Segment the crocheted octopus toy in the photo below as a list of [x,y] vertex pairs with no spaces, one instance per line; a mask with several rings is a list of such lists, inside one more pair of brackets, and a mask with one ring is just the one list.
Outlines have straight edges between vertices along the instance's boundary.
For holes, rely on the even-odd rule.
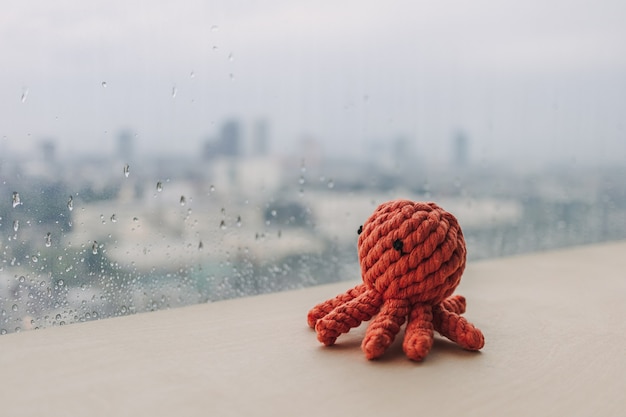
[[396,200],[381,204],[359,230],[358,251],[363,283],[316,306],[308,312],[308,325],[316,330],[319,341],[326,345],[333,345],[339,336],[375,316],[367,328],[361,347],[368,359],[379,358],[391,344],[404,322],[408,320],[403,341],[403,350],[410,359],[417,361],[423,360],[432,347],[434,330],[468,350],[480,350],[484,344],[483,333],[460,315],[465,312],[466,301],[462,295],[451,295],[459,283],[466,264],[466,247],[461,229],[455,217],[432,202],[427,203],[404,200]]

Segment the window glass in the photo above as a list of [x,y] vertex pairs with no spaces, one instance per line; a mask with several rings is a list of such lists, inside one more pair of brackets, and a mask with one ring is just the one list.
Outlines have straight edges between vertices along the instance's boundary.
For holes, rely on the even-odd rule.
[[396,198],[436,201],[459,218],[467,240],[471,260],[626,238],[626,54],[626,3],[616,0],[570,1],[389,1],[298,2],[277,0],[263,2],[201,1],[10,1],[3,2],[0,24],[0,324],[1,334],[359,278],[356,250],[357,230],[379,203]]

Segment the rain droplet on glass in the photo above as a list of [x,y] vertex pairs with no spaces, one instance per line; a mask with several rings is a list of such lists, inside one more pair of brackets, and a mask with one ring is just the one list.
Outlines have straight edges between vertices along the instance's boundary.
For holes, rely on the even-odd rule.
[[51,245],[51,234],[52,233],[48,232],[45,237],[45,245],[46,247],[50,247]]
[[161,192],[163,188],[162,183],[162,182],[158,181],[160,182],[157,182],[156,186],[156,190],[157,192]]
[[72,211],[73,209],[73,196],[70,196],[67,203],[67,207],[69,211]]
[[175,98],[177,94],[177,89],[175,85],[174,87],[172,87],[171,95],[173,99],[174,98]]
[[98,245],[97,241],[94,241],[93,245],[92,246],[92,252],[95,256],[98,252]]
[[212,31],[210,32],[215,32],[219,31],[219,26],[215,25],[212,25],[210,29]]
[[12,205],[14,209],[17,206],[22,204],[20,196],[18,192],[13,192],[12,197]]
[[234,62],[234,56],[232,52],[230,54],[229,52],[228,59],[228,60],[232,62],[233,60]]
[[110,221],[114,223],[117,222],[117,219],[115,214],[112,214],[110,218]]
[[180,205],[183,206],[186,204],[186,200],[184,195],[181,195],[179,202]]
[[327,184],[328,188],[330,189],[334,188],[334,181],[331,179],[330,179]]
[[19,220],[14,220],[13,223],[13,228],[14,232],[17,232],[19,228]]
[[203,249],[203,244],[202,240],[200,240],[198,246],[199,251],[201,249]]
[[101,84],[102,87],[105,88],[107,87],[107,83],[106,81],[102,81]]
[[124,175],[127,179],[129,177],[129,173],[130,169],[129,164],[125,164],[123,170]]
[[224,220],[221,220],[220,225],[220,229],[224,230],[226,229],[226,225]]
[[28,89],[24,89],[21,96],[21,101],[22,103],[26,102],[28,95],[29,91]]

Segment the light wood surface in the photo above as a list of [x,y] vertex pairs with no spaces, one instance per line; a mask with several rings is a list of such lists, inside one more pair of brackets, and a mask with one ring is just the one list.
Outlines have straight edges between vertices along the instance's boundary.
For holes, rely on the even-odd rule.
[[475,416],[626,416],[626,242],[621,242],[469,264],[458,291],[469,300],[465,316],[485,333],[486,345],[481,353],[469,353],[440,338],[423,364],[411,362],[401,353],[400,336],[381,360],[367,361],[359,348],[365,325],[339,338],[336,347],[322,347],[306,324],[306,313],[311,306],[346,290],[357,281],[300,290],[8,335],[0,336],[0,416],[240,416],[336,416],[452,415]]

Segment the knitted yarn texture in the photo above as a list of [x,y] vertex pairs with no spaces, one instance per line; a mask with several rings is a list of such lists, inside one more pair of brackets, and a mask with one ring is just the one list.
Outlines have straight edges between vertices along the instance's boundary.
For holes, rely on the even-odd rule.
[[468,350],[479,350],[485,345],[482,332],[460,315],[465,312],[466,301],[463,296],[452,294],[459,283],[466,264],[466,248],[463,234],[456,218],[433,202],[414,202],[407,200],[395,200],[381,204],[359,230],[358,251],[363,283],[316,306],[308,312],[308,325],[316,330],[319,341],[326,345],[333,345],[340,335],[372,318],[361,346],[368,360],[380,357],[392,343],[404,323],[407,322],[402,349],[411,360],[422,361],[432,348],[435,331]]

